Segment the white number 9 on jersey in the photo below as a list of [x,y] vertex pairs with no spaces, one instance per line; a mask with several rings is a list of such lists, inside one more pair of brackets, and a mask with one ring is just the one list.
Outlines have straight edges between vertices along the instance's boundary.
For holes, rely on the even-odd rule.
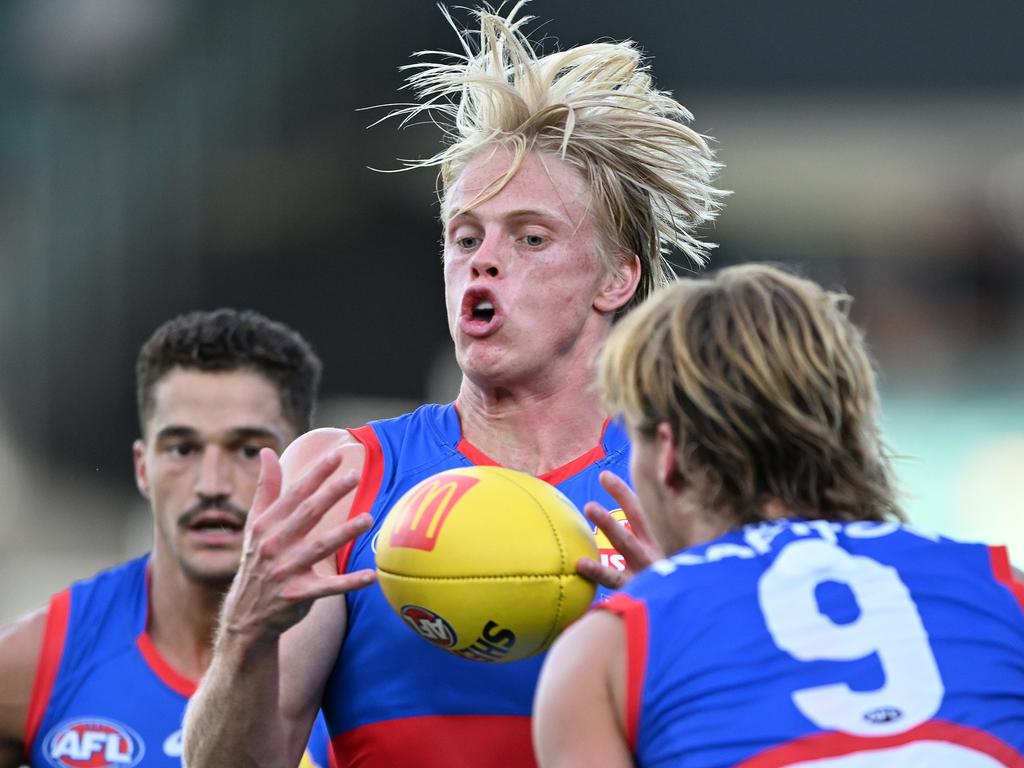
[[[865,736],[879,736],[900,733],[929,720],[941,706],[944,688],[927,635],[912,597],[895,569],[864,556],[854,555],[823,540],[806,538],[787,545],[760,579],[757,592],[768,630],[778,647],[800,661],[853,661],[876,653],[885,678],[881,687],[872,691],[853,691],[845,682],[794,691],[792,698],[799,711],[819,727]],[[837,582],[849,586],[861,611],[856,620],[838,625],[819,610],[815,590],[824,582]]]

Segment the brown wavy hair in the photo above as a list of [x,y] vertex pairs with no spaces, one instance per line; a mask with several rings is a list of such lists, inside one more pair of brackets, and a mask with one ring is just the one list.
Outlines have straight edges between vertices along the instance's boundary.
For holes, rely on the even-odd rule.
[[765,519],[765,503],[776,500],[801,517],[839,521],[904,519],[895,497],[888,452],[879,429],[876,377],[861,332],[847,316],[851,298],[770,265],[743,265],[724,269],[707,279],[684,279],[662,290],[620,322],[607,341],[600,364],[599,385],[607,406],[644,437],[651,438],[660,423],[669,423],[677,440],[677,465],[684,482],[690,482],[707,508],[734,515],[738,526]]
[[[641,281],[628,309],[675,275],[667,256],[675,248],[693,265],[703,265],[711,245],[698,239],[696,229],[716,217],[724,193],[711,184],[720,167],[706,139],[687,125],[693,115],[667,92],[655,89],[642,54],[633,42],[594,43],[540,56],[522,29],[533,17],[515,18],[525,3],[517,3],[505,18],[486,9],[475,11],[479,30],[460,29],[442,6],[442,11],[459,36],[463,51],[459,54],[429,51],[418,54],[440,60],[410,64],[407,85],[419,96],[419,102],[394,109],[387,117],[400,117],[404,123],[421,118],[436,122],[446,134],[445,147],[433,157],[406,162],[406,167],[438,167],[443,221],[498,194],[515,174],[528,154],[535,151],[557,156],[579,171],[589,187],[602,241],[599,257],[611,268],[616,258],[636,253],[641,263]],[[451,211],[449,196],[462,171],[475,156],[500,148],[513,153],[507,173],[458,211]]]

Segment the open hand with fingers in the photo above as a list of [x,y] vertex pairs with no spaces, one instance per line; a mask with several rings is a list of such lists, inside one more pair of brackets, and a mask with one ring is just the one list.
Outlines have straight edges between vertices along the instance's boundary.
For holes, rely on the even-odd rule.
[[358,485],[358,478],[354,472],[341,473],[342,453],[336,449],[314,462],[304,474],[282,492],[282,472],[277,456],[269,448],[260,452],[260,477],[255,496],[246,524],[243,553],[238,573],[226,598],[223,613],[223,631],[247,637],[252,640],[273,639],[304,617],[316,599],[330,595],[338,595],[367,586],[375,580],[374,570],[338,574],[318,565],[344,544],[360,535],[370,527],[372,519],[366,514],[341,522],[327,520],[324,515]]
[[577,570],[582,576],[603,586],[614,589],[623,587],[635,574],[663,556],[662,552],[651,536],[638,498],[626,482],[611,472],[605,471],[600,474],[600,483],[623,510],[628,526],[615,519],[610,512],[597,502],[592,501],[586,504],[584,513],[608,538],[610,542],[623,557],[626,568],[621,571],[588,558],[581,558],[577,563]]

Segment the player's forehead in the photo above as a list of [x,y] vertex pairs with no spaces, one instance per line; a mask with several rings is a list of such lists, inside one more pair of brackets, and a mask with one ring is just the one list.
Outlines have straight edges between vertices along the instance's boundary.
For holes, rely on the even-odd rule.
[[157,381],[152,391],[152,407],[145,429],[148,436],[155,436],[171,429],[188,430],[209,439],[217,439],[246,430],[261,430],[279,436],[283,441],[292,431],[284,416],[280,393],[277,386],[267,377],[254,369],[243,368],[226,371],[207,371],[175,367]]
[[566,161],[550,153],[533,151],[526,154],[515,173],[504,184],[496,194],[481,202],[473,204],[479,197],[485,196],[504,180],[516,160],[512,151],[498,147],[482,150],[467,162],[455,179],[446,195],[445,208],[446,223],[461,217],[475,219],[516,217],[529,218],[531,214],[562,220],[574,226],[583,222],[590,210],[590,194],[582,174]]

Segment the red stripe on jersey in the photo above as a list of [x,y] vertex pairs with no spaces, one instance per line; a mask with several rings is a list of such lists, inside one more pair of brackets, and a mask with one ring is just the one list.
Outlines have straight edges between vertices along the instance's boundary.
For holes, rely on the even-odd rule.
[[610,419],[606,418],[601,431],[601,435],[597,445],[582,455],[559,468],[544,473],[538,477],[552,485],[556,486],[565,480],[582,471],[606,456],[603,441]]
[[175,670],[163,657],[156,648],[147,632],[143,631],[136,637],[136,644],[147,664],[158,678],[173,691],[186,698],[190,698],[196,691],[198,683]]
[[473,464],[477,466],[501,466],[498,462],[489,457],[469,442],[463,436],[455,449],[469,460]]
[[65,590],[51,597],[41,647],[26,720],[24,740],[25,756],[29,758],[32,745],[48,705],[53,686],[62,657],[66,635],[70,609],[70,590]]
[[[537,476],[541,480],[555,486],[590,466],[607,455],[603,445],[604,436],[611,419],[606,419],[602,427],[601,436],[597,445],[585,453],[563,465]],[[456,450],[477,466],[501,466],[498,462],[488,456],[469,442],[465,437],[461,437]]]
[[[383,480],[384,464],[383,451],[378,438],[371,425],[347,430],[364,448],[365,452],[362,472],[349,514],[349,519],[370,511],[379,492]],[[354,541],[349,541],[341,547],[338,553],[338,573],[346,573]]]
[[369,724],[335,736],[332,744],[338,768],[536,768],[531,739],[531,722],[528,716],[443,715],[393,719]]
[[1003,546],[990,546],[989,550],[992,569],[995,579],[1008,588],[1024,611],[1024,583],[1016,579],[1009,559],[1007,547]]
[[626,692],[626,734],[630,749],[635,753],[637,744],[642,692],[646,673],[649,641],[647,612],[645,604],[623,593],[618,593],[598,604],[594,608],[610,611],[622,617],[625,624],[627,669]]
[[979,729],[938,720],[932,720],[902,733],[888,736],[867,737],[838,732],[821,732],[768,750],[740,764],[738,768],[779,768],[802,762],[898,747],[917,742],[937,742],[957,745],[991,757],[1007,768],[1024,768],[1024,757],[1009,745],[991,734]]
[[[145,628],[136,638],[136,645],[147,664],[156,676],[173,691],[186,698],[190,698],[195,692],[198,686],[197,682],[183,675],[176,670],[164,659],[155,646]],[[152,558],[146,562],[145,575],[146,601],[146,616],[144,627],[148,627],[149,623],[151,604],[151,594]]]

